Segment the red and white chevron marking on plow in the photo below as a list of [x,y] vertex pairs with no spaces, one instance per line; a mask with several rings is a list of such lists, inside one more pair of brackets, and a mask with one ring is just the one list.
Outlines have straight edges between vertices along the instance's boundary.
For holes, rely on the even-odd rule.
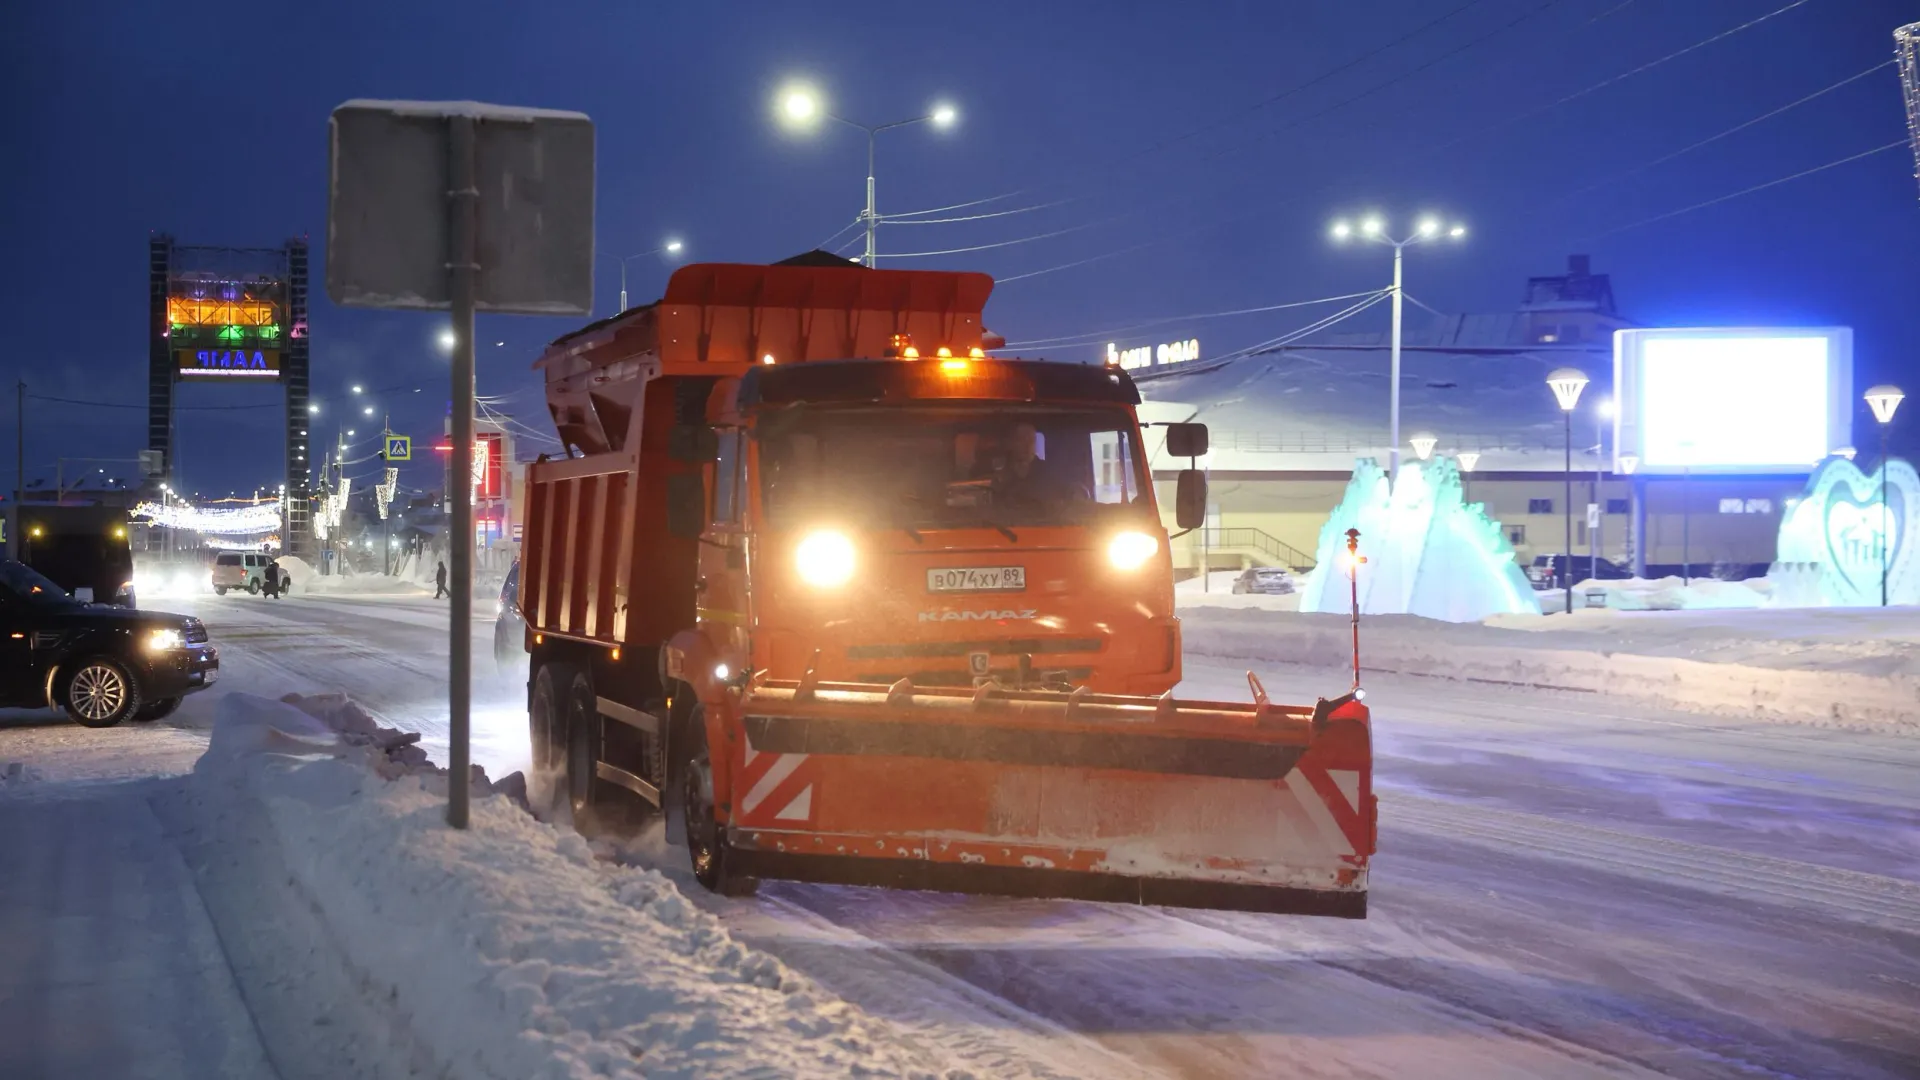
[[1369,847],[1370,830],[1362,809],[1364,795],[1358,770],[1327,769],[1303,762],[1285,777],[1287,788],[1297,801],[1293,824],[1307,836],[1317,836],[1333,851],[1342,855],[1355,855]]
[[744,792],[736,806],[741,820],[767,822],[804,823],[811,819],[815,772],[808,764],[809,755],[762,752],[745,743],[743,765],[735,790]]

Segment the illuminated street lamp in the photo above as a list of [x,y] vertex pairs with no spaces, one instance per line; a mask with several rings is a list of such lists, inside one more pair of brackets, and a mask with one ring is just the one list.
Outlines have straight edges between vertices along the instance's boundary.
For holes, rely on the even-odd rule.
[[1482,456],[1480,452],[1472,451],[1463,451],[1455,455],[1461,474],[1462,502],[1466,503],[1468,499],[1467,477],[1471,475]]
[[457,337],[454,331],[450,328],[441,331],[438,336],[437,341],[440,348],[444,351],[451,353],[457,344]]
[[1841,457],[1851,462],[1855,459],[1857,452],[1855,448],[1850,446],[1847,446],[1834,449],[1831,455]]
[[309,403],[308,410],[311,415],[317,415],[321,412],[321,407],[319,403]]
[[1888,581],[1892,541],[1890,512],[1887,500],[1887,491],[1889,456],[1889,432],[1892,419],[1905,395],[1898,387],[1889,384],[1880,384],[1869,389],[1864,396],[1879,424],[1880,438],[1880,492],[1882,527],[1879,539],[1882,565],[1881,606],[1888,606]]
[[363,385],[356,384],[351,386],[351,393],[355,395],[359,395],[363,393]]
[[[1443,231],[1442,223],[1430,216],[1419,221],[1415,232],[1400,240],[1395,240],[1387,233],[1385,222],[1378,216],[1369,215],[1360,221],[1357,231],[1364,239],[1393,247],[1392,322],[1390,364],[1390,459],[1388,473],[1390,483],[1397,472],[1400,440],[1400,404],[1402,313],[1403,300],[1402,275],[1403,252],[1406,247],[1438,239]],[[1356,230],[1347,221],[1334,222],[1330,235],[1335,242],[1345,242]],[[1454,225],[1444,229],[1446,236],[1457,240],[1465,235],[1465,226]]]
[[1585,373],[1573,368],[1559,368],[1550,373],[1547,382],[1563,412],[1565,427],[1565,503],[1564,508],[1566,565],[1565,570],[1565,612],[1572,613],[1572,524],[1571,417],[1581,394],[1590,381]]
[[838,116],[827,109],[820,94],[811,87],[795,84],[784,89],[779,96],[778,113],[783,123],[796,130],[811,130],[819,120],[825,119],[852,127],[867,133],[868,165],[866,184],[866,206],[859,220],[865,225],[865,249],[863,261],[870,268],[876,265],[876,228],[882,217],[877,214],[875,177],[875,138],[880,131],[923,123],[928,123],[939,129],[950,128],[957,120],[957,110],[951,104],[937,103],[927,114],[880,125],[866,125]]
[[1424,461],[1428,460],[1438,441],[1437,437],[1429,433],[1423,432],[1410,437],[1409,442],[1419,460]]
[[619,310],[623,312],[628,309],[627,264],[634,259],[663,254],[677,254],[683,250],[683,242],[678,239],[670,239],[658,248],[625,256],[607,254],[619,263],[621,272],[621,281],[619,301]]

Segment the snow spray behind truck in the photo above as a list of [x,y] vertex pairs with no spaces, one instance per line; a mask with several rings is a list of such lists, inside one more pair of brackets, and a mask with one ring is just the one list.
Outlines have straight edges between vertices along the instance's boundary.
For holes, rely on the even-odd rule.
[[[1167,532],[1157,508],[1129,374],[1117,368],[986,357],[981,315],[993,281],[976,273],[872,270],[812,255],[774,266],[691,264],[674,273],[663,298],[556,339],[537,362],[565,455],[530,467],[520,588],[530,660],[529,711],[535,769],[555,775],[579,822],[624,803],[681,815],[695,874],[709,889],[740,894],[769,879],[1363,917],[1375,826],[1368,713],[1354,692],[1306,706],[1273,703],[1250,672],[1250,703],[1175,699],[1182,657]],[[1205,504],[1204,477],[1191,469],[1180,477],[1179,527],[1197,527]],[[1204,454],[1204,426],[1169,429],[1170,454]]]

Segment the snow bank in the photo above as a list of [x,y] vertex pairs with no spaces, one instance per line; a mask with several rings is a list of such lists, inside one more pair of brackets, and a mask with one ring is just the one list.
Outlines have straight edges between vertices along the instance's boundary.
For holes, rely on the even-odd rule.
[[1252,608],[1281,611],[1298,611],[1300,596],[1298,591],[1299,575],[1292,575],[1297,591],[1286,594],[1235,594],[1232,589],[1241,572],[1236,570],[1212,571],[1205,582],[1198,576],[1175,583],[1175,601],[1177,607],[1183,609],[1189,606],[1216,606],[1234,608]]
[[[1585,607],[1595,595],[1602,599],[1602,606],[1612,610],[1641,611],[1748,609],[1769,606],[1773,588],[1769,580],[1723,581],[1711,578],[1685,579],[1671,575],[1663,579],[1585,580],[1575,586],[1575,607]],[[1507,625],[1510,620],[1497,616],[1487,621]],[[1550,612],[1562,609],[1543,600],[1543,607]],[[1563,595],[1558,589],[1551,593],[1557,599]]]
[[265,813],[302,891],[327,923],[370,993],[391,1002],[442,1076],[456,1078],[827,1076],[965,1077],[898,1044],[880,1026],[767,956],[738,942],[656,871],[601,865],[584,839],[538,822],[476,771],[470,829],[456,832],[443,824],[447,774],[430,766],[410,737],[382,728],[342,696],[268,700],[236,693],[225,698],[194,782],[229,813]]
[[322,575],[310,564],[295,556],[279,556],[278,561],[286,571],[291,582],[290,592],[294,594],[338,595],[414,595],[424,590],[416,583],[397,576],[391,577],[381,574],[348,574]]
[[[1362,670],[1596,693],[1678,710],[1920,734],[1920,610],[1785,611],[1762,609],[1638,612],[1593,609],[1545,618],[1520,616],[1487,624],[1451,624],[1409,616],[1369,616],[1361,624]],[[1197,608],[1183,611],[1183,643],[1190,653],[1228,659],[1344,668],[1351,662],[1351,629],[1345,616]]]

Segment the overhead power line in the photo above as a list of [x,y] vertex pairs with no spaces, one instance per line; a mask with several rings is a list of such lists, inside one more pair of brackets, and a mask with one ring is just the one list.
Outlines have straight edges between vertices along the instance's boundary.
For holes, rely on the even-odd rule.
[[1722,203],[1825,171],[1890,150],[1906,146],[1908,139],[1902,138],[1871,149],[1789,175],[1685,207],[1588,235],[1587,239],[1602,237],[1665,220]]
[[1188,322],[1292,309],[1372,296],[1385,290],[1371,290],[1366,292],[1347,294],[1311,300],[1230,310],[1164,317],[1109,329],[1055,337],[1008,342],[1006,348],[1054,345],[1085,344],[1129,332],[1177,322]]

